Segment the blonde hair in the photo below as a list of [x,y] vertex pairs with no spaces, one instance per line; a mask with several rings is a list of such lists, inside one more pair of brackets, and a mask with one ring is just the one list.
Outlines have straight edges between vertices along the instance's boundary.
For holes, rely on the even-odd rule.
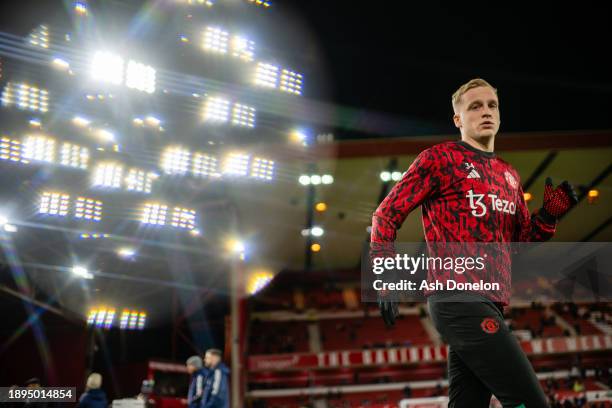
[[102,383],[102,378],[101,374],[97,373],[93,373],[88,376],[86,384],[87,389],[98,389],[101,387]]
[[485,80],[480,78],[475,78],[462,85],[453,93],[452,98],[452,104],[454,112],[457,112],[457,107],[461,102],[461,98],[465,93],[471,89],[479,87],[491,87],[497,96],[497,89]]

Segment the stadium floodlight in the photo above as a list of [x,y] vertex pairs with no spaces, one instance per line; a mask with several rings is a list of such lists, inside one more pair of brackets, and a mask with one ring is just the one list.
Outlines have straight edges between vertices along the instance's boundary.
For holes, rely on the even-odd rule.
[[193,160],[192,171],[193,175],[200,177],[219,177],[218,161],[216,157],[212,155],[200,152],[196,152],[193,156]]
[[75,1],[73,7],[75,13],[83,16],[87,16],[88,12],[88,8],[86,3],[79,1]]
[[98,222],[101,220],[102,212],[102,201],[84,197],[78,197],[75,203],[75,218],[86,220]]
[[310,178],[310,183],[313,185],[317,185],[321,184],[321,176],[319,175],[311,175]]
[[154,93],[156,85],[156,71],[153,67],[131,60],[127,64],[126,79],[126,87],[149,93]]
[[98,138],[104,142],[110,143],[115,141],[115,137],[114,133],[108,130],[104,129],[98,129],[94,132]]
[[311,177],[307,175],[300,175],[299,179],[298,180],[301,185],[306,186],[311,184]]
[[88,148],[67,142],[64,142],[60,150],[60,164],[65,166],[83,169],[87,169],[90,155]]
[[8,82],[4,87],[1,98],[2,105],[9,107],[13,105],[22,110],[28,110],[36,112],[46,113],[48,110],[48,91],[25,83],[16,83]]
[[201,231],[198,229],[193,229],[189,231],[192,236],[199,236],[201,235]]
[[380,173],[380,178],[383,182],[387,182],[391,180],[391,173],[388,171],[384,171]]
[[21,141],[2,136],[0,139],[0,160],[5,160],[14,162],[29,163],[29,161],[23,157],[23,147]]
[[140,127],[144,126],[144,122],[143,119],[137,117],[132,120],[134,121],[132,121],[135,126],[139,126]]
[[254,79],[254,84],[258,86],[266,87],[271,88],[276,88],[278,85],[279,67],[268,63],[259,62],[256,67]]
[[80,127],[86,127],[90,125],[91,123],[92,122],[88,119],[84,117],[80,116],[76,116],[72,118],[72,123]]
[[251,273],[247,285],[247,294],[253,295],[260,291],[264,288],[271,282],[274,277],[274,274],[268,271],[259,271]]
[[113,308],[100,307],[98,308],[90,309],[87,320],[87,326],[93,326],[99,328],[110,329],[114,321],[116,310]]
[[267,8],[271,6],[271,1],[269,0],[246,0],[250,3],[261,7]]
[[281,73],[279,90],[297,95],[302,95],[302,74],[297,73],[286,69],[283,69]]
[[24,159],[34,161],[41,161],[51,163],[55,162],[55,140],[49,137],[41,135],[32,135],[25,138],[22,143],[23,148],[22,155]]
[[42,127],[42,123],[40,119],[34,118],[32,119],[30,119],[29,122],[28,122],[31,127],[40,129]]
[[297,144],[301,144],[305,146],[307,145],[307,137],[308,139],[306,132],[300,129],[295,129],[290,133],[289,137],[290,141]]
[[253,61],[254,57],[254,42],[245,37],[238,35],[232,37],[231,48],[232,56],[240,59],[247,62]]
[[217,27],[209,26],[205,29],[203,36],[203,41],[202,46],[204,50],[222,54],[226,54],[228,51],[229,37],[229,33],[222,29]]
[[398,171],[395,171],[391,173],[391,178],[393,181],[397,181],[401,180],[402,176],[402,173]]
[[93,274],[90,273],[86,267],[79,265],[74,265],[71,270],[73,274],[74,275],[84,279],[93,279]]
[[4,231],[10,233],[14,233],[18,231],[18,229],[16,225],[5,223],[2,227]]
[[326,185],[332,184],[334,181],[333,175],[325,174],[321,176],[321,182]]
[[146,322],[147,314],[143,311],[138,311],[134,310],[124,309],[120,318],[120,322],[119,326],[121,330],[140,330],[144,329]]
[[174,227],[192,230],[195,228],[195,222],[196,214],[195,210],[178,207],[174,207],[172,215],[171,224]]
[[324,233],[324,229],[318,226],[311,227],[310,234],[315,237],[319,237],[323,235]]
[[235,176],[247,176],[248,172],[248,168],[250,159],[250,155],[239,153],[230,153],[225,156],[223,161],[222,170],[223,175]]
[[238,126],[242,126],[252,128],[255,126],[255,113],[256,111],[254,107],[248,106],[243,104],[235,103],[232,112],[232,124]]
[[175,175],[182,175],[186,174],[189,168],[191,153],[188,149],[180,146],[167,146],[164,150],[161,157],[161,165],[162,169],[166,174]]
[[99,162],[94,169],[92,186],[97,187],[120,188],[122,183],[123,167],[121,164],[113,162]]
[[134,248],[128,247],[122,247],[117,250],[118,257],[119,256],[125,259],[129,259],[133,258],[136,254],[136,250]]
[[243,254],[245,251],[245,245],[243,241],[236,239],[232,239],[227,242],[227,246],[228,250],[234,253],[239,254]]
[[153,172],[151,172],[138,168],[132,168],[128,170],[128,174],[125,179],[126,189],[130,191],[149,193],[151,192],[152,186],[153,181],[157,179],[159,175]]
[[40,200],[39,213],[42,214],[58,216],[66,216],[68,213],[70,195],[58,192],[52,192],[46,191],[41,193]]
[[161,120],[157,118],[154,116],[148,115],[144,120],[144,122],[148,125],[152,127],[159,127],[161,124]]
[[167,205],[162,204],[158,203],[145,203],[142,212],[141,222],[145,224],[158,225],[162,226],[166,224],[166,220],[168,208]]
[[105,51],[99,51],[94,54],[91,65],[91,77],[96,80],[117,85],[123,84],[124,59],[119,56]]
[[61,58],[57,57],[52,60],[53,67],[54,66],[62,70],[68,70],[70,69],[70,65],[69,62]]
[[45,24],[41,24],[28,35],[28,42],[30,45],[39,47],[47,49],[49,46],[49,32],[48,28]]
[[250,176],[257,179],[268,180],[273,180],[274,168],[275,164],[274,161],[257,157],[255,157],[252,162]]
[[208,97],[204,104],[204,109],[203,118],[205,121],[222,123],[227,122],[229,118],[230,102],[226,99],[219,97]]

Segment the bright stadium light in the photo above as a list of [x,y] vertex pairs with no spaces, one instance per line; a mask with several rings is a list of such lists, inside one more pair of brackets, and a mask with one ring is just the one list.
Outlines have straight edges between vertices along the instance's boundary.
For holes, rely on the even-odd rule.
[[130,60],[127,65],[126,80],[126,87],[149,93],[154,93],[156,85],[156,71],[153,67],[134,61]]
[[157,118],[154,116],[148,115],[144,120],[144,122],[148,125],[152,127],[159,127],[161,124],[161,120]]
[[250,177],[258,179],[267,180],[272,180],[274,173],[274,161],[261,158],[255,157],[252,162],[250,174]]
[[189,168],[191,153],[189,150],[180,146],[169,146],[164,149],[161,158],[161,168],[166,174],[175,175],[182,175],[186,174]]
[[128,247],[122,247],[117,250],[117,252],[118,256],[125,259],[129,259],[133,258],[136,254],[136,250],[134,248]]
[[178,207],[174,207],[171,220],[171,224],[173,227],[186,229],[193,230],[195,227],[195,222],[196,214],[195,210]]
[[278,84],[279,67],[271,64],[261,62],[256,65],[254,80],[254,85],[270,88],[276,88]]
[[271,1],[269,0],[246,0],[250,3],[261,7],[267,8],[271,6]]
[[310,183],[313,185],[317,185],[321,184],[321,176],[319,175],[311,175],[310,178]]
[[31,127],[40,129],[42,127],[42,123],[40,119],[34,118],[32,119],[30,119],[29,122],[28,122]]
[[222,172],[224,175],[237,176],[247,176],[250,157],[250,155],[239,153],[230,153],[225,156],[222,167]]
[[166,224],[166,220],[168,209],[167,205],[165,205],[158,203],[145,203],[142,212],[141,222],[145,224],[158,225],[162,226]]
[[295,129],[290,133],[289,138],[292,143],[300,144],[304,146],[308,145],[307,144],[307,136],[306,132],[300,129]]
[[299,179],[298,180],[301,185],[306,186],[311,184],[311,177],[307,175],[300,175]]
[[125,179],[126,189],[130,191],[150,193],[152,188],[152,184],[159,176],[157,173],[151,172],[138,168],[131,168],[128,172],[128,174]]
[[253,107],[237,103],[235,103],[232,112],[232,124],[238,126],[242,126],[252,128],[255,126],[255,113],[256,111],[254,107]]
[[58,192],[50,192],[46,191],[41,194],[40,198],[39,213],[42,214],[57,216],[66,216],[68,213],[70,195]]
[[119,328],[122,330],[143,330],[145,326],[146,322],[147,315],[144,311],[140,311],[125,309],[122,312],[120,319]]
[[99,308],[90,309],[87,320],[87,326],[93,326],[99,328],[110,329],[113,324],[116,312],[114,308],[101,307]]
[[94,54],[91,65],[91,77],[96,80],[113,84],[118,85],[123,83],[124,60],[120,56],[104,51],[99,51]]
[[47,49],[49,46],[49,31],[47,26],[43,24],[39,26],[30,33],[28,37],[28,42],[30,45],[39,47]]
[[200,152],[196,152],[193,156],[193,160],[192,171],[193,175],[200,177],[219,177],[218,161],[215,156]]
[[87,16],[88,12],[87,4],[83,2],[79,1],[75,1],[73,7],[75,13],[83,16]]
[[108,130],[104,129],[98,129],[95,131],[95,135],[102,141],[108,143],[113,142],[115,141],[115,137],[114,133]]
[[323,235],[324,233],[324,229],[318,226],[314,226],[310,231],[311,235],[315,237],[319,237]]
[[2,105],[9,107],[13,105],[22,110],[45,113],[48,111],[48,91],[25,83],[16,83],[8,82],[4,87],[1,98]]
[[93,175],[93,179],[92,186],[97,187],[120,188],[122,183],[123,167],[122,165],[114,162],[101,162],[96,165]]
[[135,119],[134,117],[133,121],[132,121],[134,125],[140,127],[144,126],[144,122],[143,119],[136,117]]
[[227,242],[227,249],[232,252],[236,254],[243,254],[245,251],[245,245],[243,241],[236,239],[232,239]]
[[67,142],[64,142],[61,147],[60,152],[60,164],[65,166],[83,169],[87,169],[90,155],[89,154],[89,149],[78,145]]
[[332,184],[334,181],[333,175],[325,174],[321,176],[321,182],[326,185]]
[[401,180],[402,174],[402,173],[398,171],[395,171],[391,173],[391,178],[393,181],[397,181]]
[[84,197],[78,197],[75,203],[75,218],[80,219],[98,222],[101,220],[102,212],[102,201]]
[[302,91],[302,74],[297,73],[286,69],[283,69],[281,73],[280,83],[279,90],[297,95],[301,95]]
[[204,104],[204,108],[203,119],[208,122],[212,122],[223,123],[227,122],[229,118],[230,102],[224,98],[218,97],[208,97]]
[[29,163],[29,161],[23,157],[23,147],[21,141],[2,136],[0,139],[0,160],[5,160],[15,162],[25,163]]
[[57,57],[52,60],[53,67],[54,66],[62,70],[69,70],[70,68],[70,64],[65,60],[61,58]]
[[220,28],[216,27],[208,26],[205,30],[203,36],[203,41],[202,46],[204,50],[222,54],[226,54],[228,51],[229,37],[229,33]]
[[5,223],[2,227],[4,231],[10,233],[14,233],[18,231],[18,229],[16,225]]
[[51,163],[55,162],[55,140],[46,136],[40,135],[32,135],[25,138],[22,143],[23,149],[22,155],[24,159],[34,161],[41,161]]
[[387,182],[391,180],[391,173],[388,171],[384,171],[380,173],[380,178],[383,182]]
[[232,56],[239,58],[247,62],[253,61],[254,57],[254,42],[245,37],[238,35],[236,35],[232,38],[231,47]]
[[71,270],[73,274],[74,275],[81,278],[86,279],[93,279],[93,275],[90,273],[86,267],[79,265],[74,265]]
[[251,273],[247,285],[247,294],[253,295],[257,293],[267,286],[274,278],[274,274],[268,271],[258,271]]
[[79,127],[86,127],[90,125],[91,123],[92,122],[88,119],[84,117],[80,116],[75,116],[74,118],[73,116],[72,123],[75,125]]

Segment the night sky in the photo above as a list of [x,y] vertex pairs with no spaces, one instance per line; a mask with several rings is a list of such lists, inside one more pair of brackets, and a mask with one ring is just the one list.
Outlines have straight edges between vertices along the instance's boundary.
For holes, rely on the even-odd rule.
[[[279,21],[289,15],[309,32],[310,37],[283,51],[299,67],[303,64],[307,83],[314,84],[306,93],[308,97],[348,108],[357,117],[361,112],[390,114],[392,121],[385,128],[389,134],[360,134],[359,130],[335,129],[338,137],[402,136],[455,133],[451,120],[450,96],[459,85],[474,77],[484,77],[499,89],[503,131],[544,131],[612,128],[612,65],[609,58],[612,35],[607,13],[588,2],[576,3],[567,6],[551,2],[531,2],[524,5],[502,2],[380,2],[313,0],[279,0],[272,5]],[[0,14],[0,30],[24,35],[51,13],[66,13],[59,0],[40,1],[4,2]],[[411,120],[420,123],[420,127],[411,127]]]

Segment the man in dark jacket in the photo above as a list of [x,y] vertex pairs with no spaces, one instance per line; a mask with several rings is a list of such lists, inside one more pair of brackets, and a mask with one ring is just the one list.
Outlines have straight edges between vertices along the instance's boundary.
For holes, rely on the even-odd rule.
[[229,369],[221,362],[222,355],[221,351],[217,349],[208,349],[205,355],[205,365],[210,371],[206,383],[204,398],[204,404],[203,408],[229,408]]
[[203,367],[203,363],[201,357],[194,355],[188,359],[186,363],[187,369],[191,377],[188,393],[188,408],[203,408],[203,399],[206,379],[208,371]]
[[98,373],[93,373],[88,376],[86,387],[86,392],[82,394],[79,400],[78,407],[81,408],[107,408],[108,404],[107,399],[105,393],[101,388],[102,382],[102,376]]

